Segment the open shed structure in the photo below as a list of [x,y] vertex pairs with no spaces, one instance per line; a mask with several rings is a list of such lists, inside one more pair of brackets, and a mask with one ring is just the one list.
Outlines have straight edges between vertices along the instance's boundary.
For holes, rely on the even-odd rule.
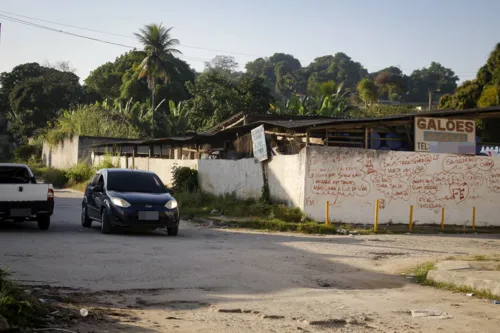
[[[103,154],[107,152],[127,156],[146,156],[159,158],[182,159],[238,159],[252,156],[252,149],[251,130],[261,125],[264,127],[269,147],[273,154],[280,155],[296,154],[305,146],[351,147],[356,148],[408,151],[414,151],[414,144],[415,130],[414,125],[416,117],[422,117],[472,120],[493,119],[500,119],[500,106],[491,108],[459,110],[448,110],[425,112],[419,112],[373,118],[342,118],[266,115],[260,115],[240,113],[223,122],[206,132],[190,136],[153,139],[140,141],[128,141],[98,144],[93,146],[95,154]],[[478,137],[475,144],[498,145],[493,142],[482,142]]]

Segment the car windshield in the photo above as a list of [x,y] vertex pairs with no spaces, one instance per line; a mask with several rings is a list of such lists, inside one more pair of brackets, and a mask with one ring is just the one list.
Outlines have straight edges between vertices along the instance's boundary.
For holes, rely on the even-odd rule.
[[31,182],[31,178],[26,167],[8,166],[4,167],[0,167],[0,184],[26,184]]
[[119,192],[132,192],[155,193],[166,193],[165,187],[159,178],[155,174],[143,172],[117,171],[108,173],[107,190]]

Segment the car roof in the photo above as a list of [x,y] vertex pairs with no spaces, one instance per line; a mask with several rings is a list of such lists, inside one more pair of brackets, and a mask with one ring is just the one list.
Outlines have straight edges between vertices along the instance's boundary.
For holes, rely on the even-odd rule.
[[120,168],[107,168],[99,170],[99,172],[105,171],[109,173],[113,173],[117,172],[124,173],[140,173],[155,174],[154,172],[145,170],[130,169]]

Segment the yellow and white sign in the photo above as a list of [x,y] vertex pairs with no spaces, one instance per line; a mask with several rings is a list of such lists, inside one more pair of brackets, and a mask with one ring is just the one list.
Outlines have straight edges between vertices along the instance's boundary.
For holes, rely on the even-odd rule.
[[476,129],[474,120],[466,120],[442,118],[415,117],[415,151],[423,152],[442,153],[469,154],[476,155]]

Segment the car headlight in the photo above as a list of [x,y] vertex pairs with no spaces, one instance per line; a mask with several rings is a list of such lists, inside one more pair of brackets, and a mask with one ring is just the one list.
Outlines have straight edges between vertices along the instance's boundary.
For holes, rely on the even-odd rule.
[[125,208],[130,206],[130,203],[120,198],[111,198],[111,202],[115,205],[120,207],[124,207]]
[[174,199],[170,200],[170,201],[166,203],[165,207],[168,209],[174,209],[178,207],[177,201]]

